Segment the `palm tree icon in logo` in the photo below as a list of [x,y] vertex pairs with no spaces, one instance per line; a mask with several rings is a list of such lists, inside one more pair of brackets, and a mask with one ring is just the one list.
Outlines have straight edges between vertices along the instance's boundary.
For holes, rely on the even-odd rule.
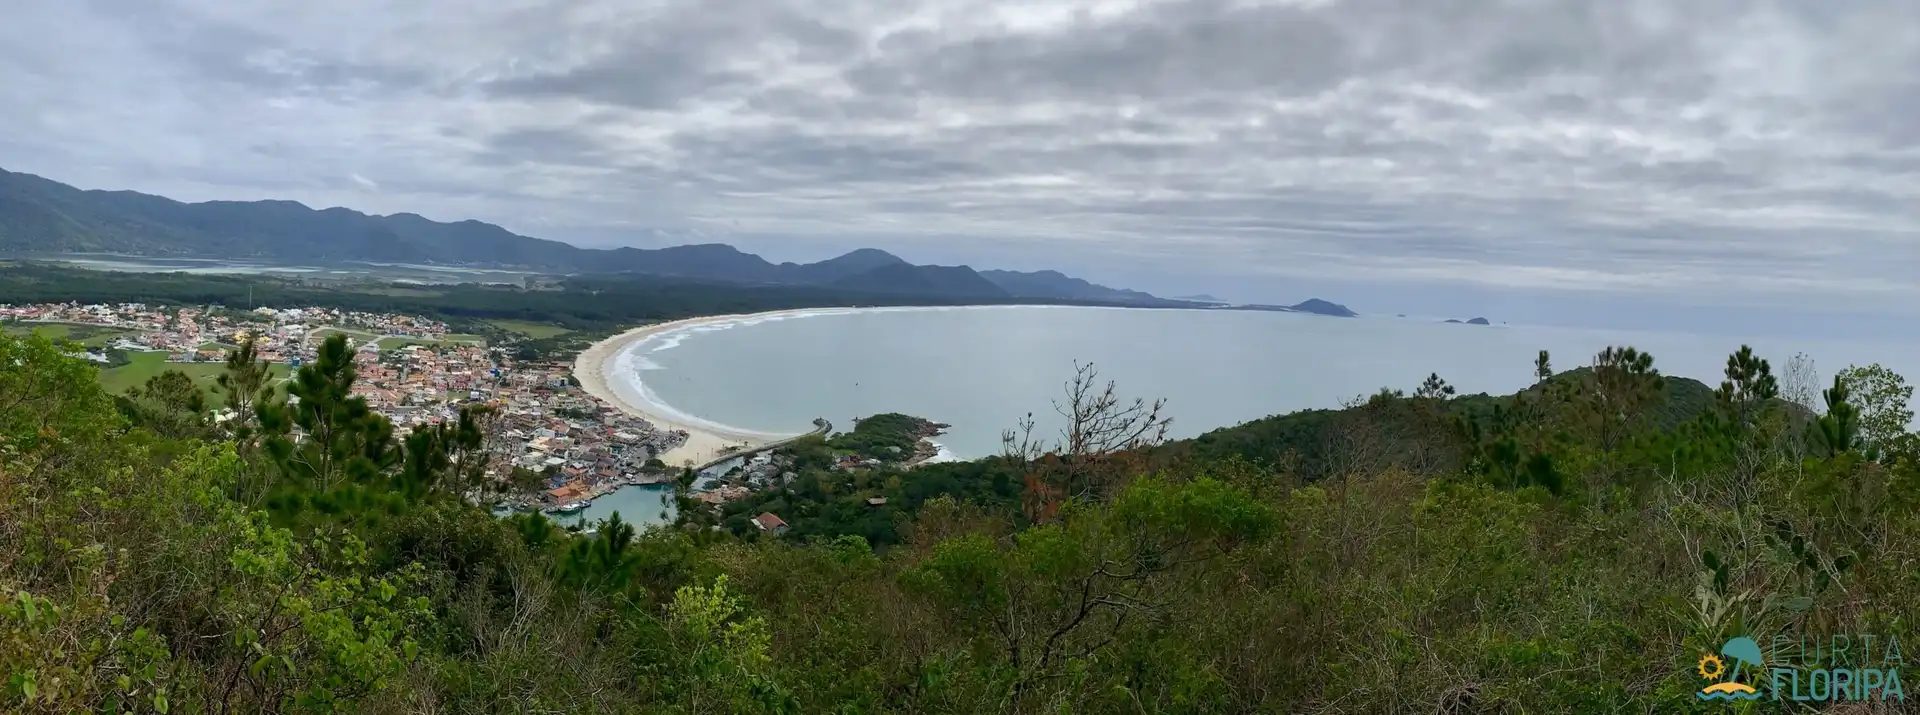
[[[1757,643],[1748,637],[1742,636],[1727,641],[1718,654],[1704,654],[1697,666],[1698,673],[1705,679],[1715,682],[1699,690],[1698,697],[1702,700],[1755,700],[1761,696],[1752,686],[1736,681],[1739,665],[1747,665],[1757,669],[1762,666],[1763,658]],[[1735,660],[1734,668],[1729,668],[1721,655]]]

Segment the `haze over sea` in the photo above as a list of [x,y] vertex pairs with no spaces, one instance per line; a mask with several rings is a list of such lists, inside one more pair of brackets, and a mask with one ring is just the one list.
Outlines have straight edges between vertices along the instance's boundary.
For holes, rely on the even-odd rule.
[[[896,411],[953,425],[940,442],[961,459],[997,453],[1001,432],[1032,411],[1042,435],[1054,437],[1061,423],[1051,408],[1078,362],[1095,364],[1103,380],[1115,380],[1123,397],[1166,398],[1174,437],[1185,437],[1273,414],[1313,408],[1337,408],[1343,400],[1391,387],[1410,391],[1432,372],[1466,393],[1510,393],[1529,384],[1536,352],[1549,349],[1557,372],[1585,365],[1605,346],[1630,345],[1652,353],[1660,371],[1718,385],[1727,356],[1743,342],[1738,337],[1525,326],[1447,324],[1432,318],[1367,317],[1347,319],[1292,313],[1020,306],[1008,307],[838,309],[697,326],[637,343],[620,363],[658,400],[702,421],[745,430],[790,433],[805,431],[814,417],[826,417],[839,430],[852,429],[851,418]],[[1779,371],[1796,351],[1815,359],[1823,381],[1849,364],[1879,363],[1906,375],[1920,375],[1917,342],[1768,339],[1748,342]]]

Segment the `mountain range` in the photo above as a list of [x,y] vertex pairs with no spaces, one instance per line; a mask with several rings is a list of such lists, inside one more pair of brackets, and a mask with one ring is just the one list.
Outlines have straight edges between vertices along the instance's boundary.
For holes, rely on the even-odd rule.
[[[406,212],[381,217],[339,207],[318,209],[286,200],[185,202],[131,191],[84,190],[39,176],[0,169],[0,254],[97,253],[158,257],[239,259],[298,264],[370,262],[500,267],[573,274],[630,273],[744,284],[821,286],[884,294],[905,294],[961,300],[1033,299],[1153,307],[1222,307],[1215,303],[1163,299],[1141,291],[1110,288],[1050,270],[1027,272],[913,264],[880,249],[862,248],[818,263],[774,263],[726,244],[710,243],[654,249],[633,248],[589,249],[562,242],[519,235],[497,225],[472,220],[444,223]],[[1344,307],[1314,299],[1295,306],[1243,306],[1249,308],[1352,316]]]
[[499,226],[471,220],[443,224],[409,212],[379,217],[343,208],[314,209],[292,200],[184,202],[131,191],[84,190],[34,175],[0,170],[0,254],[99,253],[162,257],[245,259],[299,263],[380,262],[505,267],[568,273],[633,273],[750,284],[815,285],[865,291],[969,299],[1033,298],[1154,306],[1188,305],[1137,291],[1109,288],[1056,272],[976,271],[968,266],[917,266],[884,251],[866,248],[813,264],[773,263],[725,244],[713,243],[654,249],[631,248],[593,249],[515,234]]

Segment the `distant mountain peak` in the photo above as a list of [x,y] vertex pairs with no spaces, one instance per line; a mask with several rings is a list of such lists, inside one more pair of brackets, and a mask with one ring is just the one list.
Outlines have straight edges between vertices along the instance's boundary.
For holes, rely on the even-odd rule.
[[653,250],[664,251],[670,251],[688,253],[701,253],[739,255],[749,255],[730,244],[709,242],[666,247]]
[[908,263],[903,259],[882,249],[872,248],[858,248],[829,260],[839,260],[854,259],[884,261],[900,263]]

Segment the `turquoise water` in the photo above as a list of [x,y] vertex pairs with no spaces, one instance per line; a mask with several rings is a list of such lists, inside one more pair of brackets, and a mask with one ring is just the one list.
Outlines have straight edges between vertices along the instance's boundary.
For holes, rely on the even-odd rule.
[[673,499],[674,488],[666,485],[633,485],[624,487],[596,500],[586,509],[575,515],[548,515],[549,519],[563,525],[591,525],[608,518],[617,512],[624,522],[634,524],[637,530],[656,524],[671,524],[677,512]]
[[[1742,344],[1737,337],[1516,326],[1468,326],[1415,318],[1371,317],[1345,319],[1286,313],[1037,307],[824,310],[805,317],[762,317],[694,328],[634,346],[637,368],[628,375],[676,410],[707,421],[757,431],[804,432],[814,417],[825,417],[844,431],[853,418],[890,410],[953,424],[941,443],[962,458],[997,453],[1001,432],[1032,411],[1045,434],[1056,434],[1061,423],[1052,407],[1079,362],[1092,362],[1126,397],[1165,398],[1176,438],[1277,413],[1340,406],[1341,402],[1389,386],[1410,391],[1435,372],[1464,392],[1511,392],[1531,383],[1535,353],[1548,348],[1559,371],[1581,366],[1608,345],[1631,345],[1652,352],[1661,371],[1718,384],[1727,356]],[[1920,376],[1920,340],[1853,341],[1772,339],[1749,342],[1779,370],[1796,351],[1813,356],[1824,380],[1849,363],[1880,362],[1906,375]]]

